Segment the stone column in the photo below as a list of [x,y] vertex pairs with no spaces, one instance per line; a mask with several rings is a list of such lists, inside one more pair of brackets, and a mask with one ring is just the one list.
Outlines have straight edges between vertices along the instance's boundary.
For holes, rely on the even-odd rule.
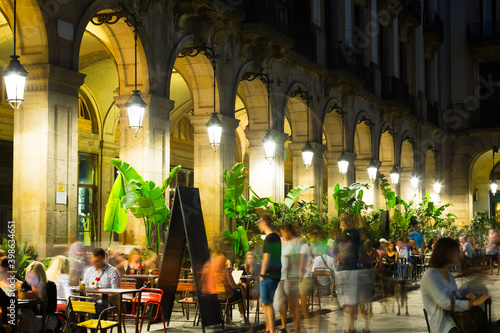
[[225,183],[224,185],[223,174],[224,170],[231,170],[235,162],[235,129],[237,128],[239,121],[233,118],[225,116],[219,116],[223,124],[221,144],[216,153],[209,143],[206,125],[210,118],[210,115],[194,115],[189,118],[194,129],[194,186],[199,188],[202,208],[205,225],[209,246],[213,246],[222,232],[230,229],[229,219],[225,219],[223,205],[224,191]]
[[364,190],[364,194],[363,199],[367,204],[374,204],[376,195],[375,188],[374,184],[370,181],[367,169],[372,159],[368,159],[356,159],[354,167],[355,169],[355,182],[363,184],[367,184],[371,187],[368,190]]
[[[142,126],[136,136],[129,128],[128,117],[125,105],[131,95],[124,95],[115,97],[115,102],[120,110],[120,159],[128,163],[135,168],[145,181],[153,181],[156,185],[161,186],[162,182],[167,177],[170,170],[170,142],[169,115],[174,106],[174,102],[168,99],[153,95],[146,95],[140,95],[147,104]],[[129,212],[127,228],[125,231],[124,242],[128,244],[144,244],[145,238],[145,231],[143,221],[136,218]],[[103,235],[102,240],[109,236]]]
[[315,186],[315,188],[311,189],[304,193],[303,198],[304,200],[313,201],[317,204],[319,209],[321,209],[323,194],[323,154],[326,148],[325,146],[319,143],[310,142],[314,149],[314,155],[311,166],[308,171],[303,164],[302,149],[306,143],[291,143],[289,147],[292,153],[293,161],[292,159],[293,167],[293,183],[294,187],[303,185],[310,186]]
[[[34,245],[41,258],[62,253],[66,248],[69,241],[69,236],[74,234],[77,226],[78,145],[78,91],[84,80],[85,75],[49,64],[25,66],[30,75],[28,75],[24,102],[19,109],[14,111],[13,211],[13,219],[15,223],[15,236],[18,241],[28,241],[28,245]],[[61,183],[63,191],[67,196],[67,202],[63,204],[56,204],[56,194]]]
[[[265,158],[264,148],[262,142],[262,140],[268,131],[263,130],[258,131],[246,131],[246,136],[249,141],[249,183],[253,191],[261,197],[272,197],[275,202],[283,202],[285,194],[284,191],[284,143],[288,137],[285,133],[272,131],[276,144],[275,157],[271,163]],[[249,198],[253,195],[250,192]]]

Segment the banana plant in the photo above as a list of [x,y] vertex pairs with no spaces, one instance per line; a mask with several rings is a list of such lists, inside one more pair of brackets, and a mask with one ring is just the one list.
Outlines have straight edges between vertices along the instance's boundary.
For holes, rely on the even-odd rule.
[[9,270],[15,272],[17,279],[24,280],[25,275],[27,266],[33,261],[37,259],[37,256],[35,248],[27,245],[27,241],[20,243],[16,240],[4,238],[0,246],[0,250],[3,250],[9,257]]
[[400,204],[400,198],[396,195],[395,191],[392,191],[389,181],[386,179],[385,175],[381,174],[380,175],[379,177],[380,181],[379,186],[380,186],[380,190],[385,200],[386,204],[386,209],[389,210],[389,209],[395,207],[399,202]]
[[153,236],[156,232],[157,238],[155,252],[159,254],[159,249],[161,238],[160,230],[165,230],[166,225],[170,211],[165,201],[165,192],[171,182],[175,177],[180,169],[180,166],[174,167],[159,188],[154,182],[144,180],[131,165],[119,159],[113,159],[111,162],[120,172],[111,191],[106,208],[104,224],[104,231],[121,233],[125,230],[127,223],[127,218],[126,211],[129,210],[137,219],[142,219],[145,227],[145,234],[146,246],[149,250],[153,248]]
[[293,188],[288,192],[286,197],[284,203],[287,208],[291,210],[295,205],[298,201],[301,195],[308,190],[312,188],[315,188],[315,186],[309,186],[301,185],[303,186],[298,186]]
[[335,185],[333,196],[335,207],[339,216],[343,213],[347,213],[351,215],[357,215],[361,213],[361,211],[366,210],[372,206],[366,204],[363,200],[364,190],[369,188],[368,184],[353,183],[349,187],[345,187],[341,189],[339,184]]
[[225,214],[230,218],[240,218],[244,217],[247,212],[249,208],[247,201],[243,195],[245,179],[244,167],[243,163],[236,163],[233,167],[230,172],[224,170],[223,178],[226,184],[225,191],[225,197],[223,201]]
[[222,235],[225,239],[227,244],[231,246],[234,254],[235,263],[239,266],[244,262],[244,258],[246,253],[249,249],[249,244],[247,236],[247,230],[242,226],[238,226],[233,232],[227,231],[223,232]]

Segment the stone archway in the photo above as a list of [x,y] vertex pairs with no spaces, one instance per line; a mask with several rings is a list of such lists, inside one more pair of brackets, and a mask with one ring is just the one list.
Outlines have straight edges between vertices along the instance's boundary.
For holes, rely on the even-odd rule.
[[[390,172],[393,168],[395,164],[395,154],[394,133],[392,128],[386,125],[382,126],[382,132],[380,137],[379,154],[379,159],[381,164],[379,168],[379,174],[384,175],[388,182],[391,183]],[[379,202],[385,202],[385,200],[380,192],[379,195]],[[391,185],[396,190],[396,194],[400,194],[398,190],[398,186]]]
[[370,204],[375,204],[376,192],[377,188],[370,181],[367,170],[370,163],[373,159],[372,152],[372,128],[369,126],[372,124],[369,118],[365,115],[361,115],[358,119],[355,129],[354,136],[354,152],[356,155],[356,159],[354,163],[355,182],[365,184],[369,184],[370,188],[369,190],[364,191],[364,201]]
[[329,108],[335,105],[340,105],[340,102],[336,99],[331,98],[326,105],[324,121],[324,132],[326,144],[326,151],[325,155],[328,180],[328,213],[333,217],[335,213],[334,202],[332,198],[333,192],[336,185],[339,184],[341,187],[348,186],[347,176],[340,175],[337,161],[342,152],[342,121],[341,116],[334,111],[328,112]]
[[435,193],[434,188],[434,182],[439,181],[437,173],[436,153],[433,149],[429,148],[426,152],[425,159],[425,182],[424,193],[428,193],[433,201],[439,201],[439,194]]
[[[472,212],[481,211],[487,212],[491,214],[493,213],[491,209],[492,205],[492,201],[497,201],[496,197],[500,194],[498,194],[494,197],[492,196],[489,185],[491,180],[491,176],[497,174],[493,172],[496,171],[498,167],[498,155],[495,156],[495,169],[493,166],[493,149],[487,149],[478,154],[471,165],[469,176],[470,174],[471,189],[470,193],[472,205],[471,210]],[[496,181],[500,183],[500,179],[496,177]]]
[[[414,155],[413,146],[411,142],[406,138],[401,145],[401,166],[402,170],[400,182],[400,194],[404,200],[418,200],[418,188],[414,189],[411,187],[410,180],[414,172]],[[419,183],[422,181],[419,177]]]
[[[292,155],[293,179],[293,186],[305,185],[308,186],[315,186],[315,188],[304,193],[302,196],[304,200],[313,201],[318,205],[319,209],[321,209],[323,195],[322,191],[323,185],[323,153],[325,149],[322,143],[322,126],[318,126],[318,121],[317,112],[314,111],[314,105],[311,94],[303,84],[299,82],[294,82],[290,87],[287,97],[286,109],[285,114],[290,123],[292,131],[292,143],[288,145]],[[302,150],[307,142],[310,142],[314,150],[312,164],[308,169],[304,166]],[[309,132],[307,127],[309,123]]]

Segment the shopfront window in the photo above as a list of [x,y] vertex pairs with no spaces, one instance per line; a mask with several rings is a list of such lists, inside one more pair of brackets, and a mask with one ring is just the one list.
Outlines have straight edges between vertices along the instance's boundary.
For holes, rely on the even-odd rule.
[[81,241],[84,246],[90,246],[95,238],[96,236],[96,221],[97,211],[96,198],[97,192],[96,179],[97,177],[96,172],[97,156],[90,154],[79,154],[78,193],[78,205],[77,209],[78,215],[77,232],[79,241]]

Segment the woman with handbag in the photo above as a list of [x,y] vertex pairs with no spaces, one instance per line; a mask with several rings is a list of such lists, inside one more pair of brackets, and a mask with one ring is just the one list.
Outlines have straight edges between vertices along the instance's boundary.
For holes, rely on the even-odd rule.
[[[470,309],[479,310],[476,308],[480,306],[491,297],[487,295],[477,296],[473,294],[469,294],[462,298],[453,275],[449,272],[448,268],[457,265],[460,260],[460,247],[457,241],[450,238],[441,238],[436,241],[429,263],[430,268],[425,273],[421,281],[421,291],[424,307],[427,313],[431,333],[458,333],[462,331],[457,325],[451,313],[460,313],[464,316]],[[482,332],[482,326],[478,326],[476,332]]]

